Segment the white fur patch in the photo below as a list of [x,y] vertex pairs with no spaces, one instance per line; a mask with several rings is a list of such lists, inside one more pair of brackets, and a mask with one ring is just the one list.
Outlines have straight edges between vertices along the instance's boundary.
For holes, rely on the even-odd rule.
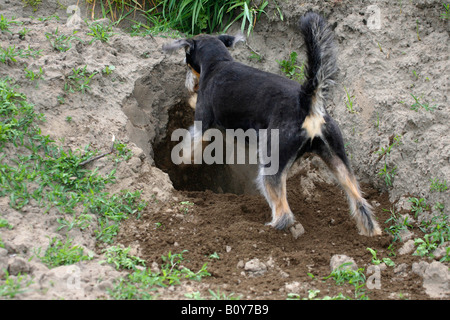
[[195,89],[197,78],[193,73],[191,69],[189,69],[186,75],[185,86],[188,90],[190,92],[195,92]]

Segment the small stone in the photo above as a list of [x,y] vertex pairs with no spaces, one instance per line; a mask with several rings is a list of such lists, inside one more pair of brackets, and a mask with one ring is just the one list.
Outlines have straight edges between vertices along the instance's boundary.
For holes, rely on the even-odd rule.
[[349,265],[344,268],[351,268],[351,269],[356,271],[358,268],[353,258],[351,258],[345,255],[341,255],[337,254],[338,255],[333,255],[330,261],[330,268],[332,271],[338,268],[343,264],[347,263],[351,263]]
[[290,227],[289,229],[291,233],[294,238],[294,239],[298,239],[299,237],[305,233],[305,230],[302,224],[298,223],[295,225]]
[[404,243],[404,244],[399,250],[399,254],[402,255],[408,254],[414,251],[415,249],[414,240],[411,239]]

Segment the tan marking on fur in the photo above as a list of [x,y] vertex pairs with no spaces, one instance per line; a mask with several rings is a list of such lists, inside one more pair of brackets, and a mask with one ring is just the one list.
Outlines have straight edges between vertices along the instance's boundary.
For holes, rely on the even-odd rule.
[[285,214],[292,212],[287,201],[286,182],[286,176],[288,175],[283,173],[280,185],[279,185],[274,188],[268,183],[265,183],[265,187],[268,195],[271,201],[272,208],[275,208],[275,218],[279,218]]
[[322,126],[325,122],[323,116],[315,114],[311,114],[306,117],[302,125],[302,128],[305,129],[309,137],[312,139],[317,136],[322,136]]
[[195,110],[197,101],[197,95],[195,92],[193,95],[192,94],[188,100],[188,103],[191,108]]
[[[189,68],[190,68],[192,73],[196,76],[197,80],[197,84],[198,84],[200,79],[200,75],[192,66],[188,64]],[[198,87],[198,86],[199,85],[195,86]],[[197,89],[198,91],[198,88]]]

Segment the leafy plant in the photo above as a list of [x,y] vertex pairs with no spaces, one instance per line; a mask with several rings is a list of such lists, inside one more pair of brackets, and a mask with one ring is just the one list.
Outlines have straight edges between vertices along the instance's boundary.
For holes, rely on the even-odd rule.
[[[433,257],[433,251],[438,247],[449,241],[450,241],[450,228],[449,219],[447,213],[442,212],[438,215],[433,216],[430,220],[426,220],[422,221],[420,229],[425,233],[424,238],[416,238],[414,243],[417,247],[416,251],[414,255],[424,256],[428,256]],[[448,261],[448,255],[449,251],[447,247],[446,251],[446,255],[442,259],[442,261]]]
[[101,23],[97,23],[95,22],[89,25],[90,32],[87,33],[87,35],[92,36],[94,39],[89,43],[91,44],[96,40],[98,40],[102,42],[108,42],[110,37],[114,35],[111,25],[105,25]]
[[353,106],[354,100],[353,102],[354,96],[351,96],[349,92],[348,91],[344,85],[344,89],[347,97],[346,106],[347,110],[351,113],[357,113]]
[[386,186],[390,187],[393,183],[392,181],[396,173],[397,166],[391,169],[388,169],[387,164],[385,161],[383,168],[379,171],[378,175],[380,176],[384,176],[384,181],[385,179]]
[[441,14],[442,19],[449,19],[450,15],[450,3],[442,3],[444,7],[444,10],[446,10],[442,13]]
[[194,272],[180,264],[184,259],[183,254],[188,251],[185,250],[180,253],[176,254],[169,252],[167,256],[161,256],[162,263],[158,271],[154,272],[146,268],[141,270],[136,270],[124,278],[119,279],[118,283],[116,283],[113,289],[109,291],[109,293],[113,299],[152,299],[155,297],[150,293],[158,287],[165,287],[180,284],[183,279],[200,281],[203,277],[210,276],[210,272],[207,272],[207,266],[206,262],[198,272]]
[[431,179],[430,191],[433,191],[444,192],[448,189],[447,185],[447,181],[445,180],[442,182],[440,182],[438,178],[434,178],[436,179]]
[[280,66],[282,71],[287,77],[296,81],[300,83],[302,83],[305,78],[304,67],[304,62],[300,67],[297,63],[297,59],[298,55],[296,52],[291,52],[291,53],[288,60],[277,60]]
[[411,206],[411,210],[414,214],[414,216],[416,219],[418,215],[424,211],[429,210],[430,208],[428,204],[426,203],[426,199],[424,198],[409,197],[408,200],[412,205]]
[[14,20],[14,17],[11,21],[4,17],[2,13],[0,16],[0,31],[3,32],[7,32],[11,33],[11,31],[9,29],[10,26],[14,24],[17,25],[21,23],[19,22]]
[[360,268],[356,270],[347,267],[353,263],[349,262],[341,265],[337,268],[332,271],[329,276],[323,278],[326,280],[330,278],[334,279],[337,285],[342,285],[346,283],[353,285],[355,288],[355,297],[362,299],[367,299],[362,291],[362,288],[365,284],[366,278],[364,274],[364,269]]
[[33,11],[37,11],[39,5],[41,4],[42,0],[22,0],[22,3],[23,1],[25,7],[27,6],[31,6],[33,9]]
[[6,269],[4,277],[4,284],[0,285],[0,297],[7,297],[12,299],[18,294],[26,292],[25,288],[32,284],[32,280],[27,280],[28,276],[19,274],[17,277],[11,277]]
[[[392,250],[393,248],[393,244],[398,240],[402,240],[400,235],[402,231],[407,230],[407,229],[412,227],[410,223],[409,224],[407,215],[403,220],[398,213],[396,213],[394,208],[390,208],[392,209],[383,209],[383,211],[388,211],[390,212],[390,216],[385,222],[386,224],[390,224],[391,225],[387,227],[386,226],[385,231],[393,236],[393,241],[391,245],[390,245],[388,249]],[[393,251],[391,251],[392,253],[393,255]]]
[[416,111],[416,112],[421,108],[425,109],[427,111],[434,111],[434,110],[436,107],[436,105],[433,106],[429,106],[429,103],[424,103],[420,102],[420,98],[418,98],[412,94],[411,95],[415,101],[415,103],[411,105],[410,109]]
[[124,248],[116,246],[112,246],[105,249],[103,251],[106,257],[106,262],[109,264],[113,264],[117,270],[122,269],[131,269],[135,270],[138,265],[145,267],[145,260],[135,256],[130,255],[129,252],[131,249],[130,247]]
[[67,76],[67,79],[64,86],[64,90],[72,93],[77,92],[82,92],[83,94],[87,91],[91,89],[89,85],[91,80],[98,72],[95,71],[91,73],[87,71],[87,65],[83,66],[85,67],[79,68],[73,68],[71,74]]
[[84,42],[79,38],[74,35],[78,32],[77,30],[73,31],[73,34],[71,35],[60,34],[58,28],[56,28],[56,30],[52,33],[45,33],[46,38],[47,38],[51,45],[54,49],[61,52],[65,52],[71,49],[72,47],[72,41],[77,40],[81,42]]
[[[115,169],[103,176],[95,170],[87,170],[82,165],[98,154],[98,150],[93,150],[87,145],[84,150],[67,150],[57,145],[47,136],[42,135],[36,122],[45,120],[43,115],[34,112],[34,106],[28,103],[25,95],[16,91],[8,80],[0,80],[0,197],[8,196],[10,206],[19,210],[31,201],[35,201],[37,206],[44,207],[44,213],[54,207],[65,216],[57,219],[60,224],[59,229],[86,228],[90,226],[93,214],[98,216],[95,233],[99,241],[112,242],[117,231],[120,222],[132,215],[139,216],[147,203],[140,200],[140,191],[132,192],[125,190],[112,195],[104,191],[105,186],[115,181]],[[125,144],[120,144],[120,150],[116,162],[129,157],[131,153]],[[5,146],[16,147],[28,151],[12,154],[3,152]],[[72,217],[65,215],[75,213],[78,207],[80,214]]]
[[388,266],[393,266],[396,264],[389,258],[383,258],[382,260],[378,259],[377,258],[377,251],[371,248],[367,248],[367,249],[372,255],[372,261],[371,261],[374,265],[378,265],[382,263],[382,262],[386,264]]
[[107,65],[102,71],[104,74],[109,75],[115,70],[115,66],[113,65]]
[[44,73],[42,67],[39,68],[39,72],[35,73],[35,72],[31,70],[26,66],[24,69],[26,78],[33,82],[35,81],[36,83],[36,87],[38,87],[38,80],[39,80],[43,79],[43,75]]

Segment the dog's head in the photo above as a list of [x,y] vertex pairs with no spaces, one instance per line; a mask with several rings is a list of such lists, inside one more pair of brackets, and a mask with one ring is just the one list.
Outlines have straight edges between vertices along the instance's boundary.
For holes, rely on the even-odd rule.
[[167,44],[163,45],[163,52],[171,53],[181,48],[185,48],[185,61],[189,69],[186,78],[186,86],[190,92],[195,92],[200,78],[201,68],[202,63],[208,63],[219,60],[232,60],[231,56],[226,48],[233,47],[236,43],[245,41],[245,37],[240,33],[234,36],[224,34],[218,36],[206,35],[198,35],[192,38],[179,39]]

